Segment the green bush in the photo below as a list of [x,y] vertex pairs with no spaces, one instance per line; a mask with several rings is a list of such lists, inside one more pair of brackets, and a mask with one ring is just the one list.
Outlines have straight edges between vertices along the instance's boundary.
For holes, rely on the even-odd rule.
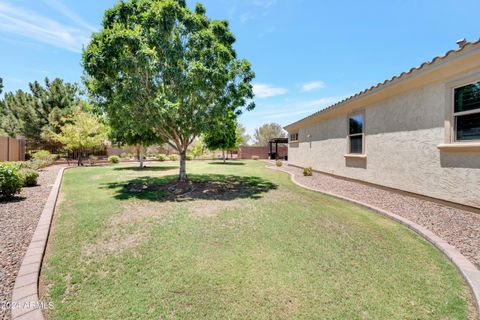
[[29,161],[23,166],[30,169],[37,170],[44,168],[51,164],[49,161],[42,159],[35,159]]
[[34,160],[38,160],[38,159],[46,161],[52,163],[58,158],[57,155],[53,154],[52,155],[49,151],[43,150],[38,150],[40,151],[33,152],[31,155],[31,159]]
[[281,167],[283,164],[283,162],[279,160],[276,161],[276,166],[279,167]]
[[20,174],[23,180],[23,186],[25,187],[29,187],[36,186],[39,175],[37,171],[33,169],[25,168],[20,170]]
[[8,199],[12,197],[16,194],[20,192],[24,182],[20,173],[18,169],[15,165],[7,164],[0,164],[0,198]]
[[131,158],[130,154],[128,153],[126,153],[124,152],[120,154],[120,158],[123,159],[127,159]]
[[27,161],[31,163],[25,165],[27,166],[27,167],[34,170],[38,170],[48,166],[54,163],[57,159],[57,155],[52,154],[49,152],[45,150],[41,150],[34,152],[31,155],[31,160]]
[[163,154],[159,154],[156,156],[157,160],[162,161],[168,160],[167,159],[167,155]]
[[259,160],[259,156],[254,155],[250,158],[253,160]]
[[178,161],[179,159],[178,155],[176,154],[171,154],[168,156],[169,160],[174,161]]
[[188,161],[193,160],[193,155],[189,154],[186,155],[186,160]]
[[49,151],[44,150],[41,150],[34,152],[31,154],[31,158],[34,159],[46,159],[50,157],[51,155]]
[[114,155],[110,156],[108,158],[109,163],[114,164],[119,163],[120,160],[118,156]]
[[310,167],[305,167],[303,170],[303,175],[306,176],[312,176],[313,174],[313,169]]

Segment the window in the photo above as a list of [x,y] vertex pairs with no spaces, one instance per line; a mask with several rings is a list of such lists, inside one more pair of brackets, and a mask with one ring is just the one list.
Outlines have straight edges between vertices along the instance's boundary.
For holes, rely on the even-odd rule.
[[454,111],[455,137],[457,141],[470,140],[480,140],[480,82],[478,82],[454,89]]
[[294,141],[298,141],[298,132],[296,133],[291,133],[290,136],[290,142]]
[[349,133],[348,137],[349,141],[349,154],[363,154],[364,136],[364,116],[363,112],[354,114],[349,117]]

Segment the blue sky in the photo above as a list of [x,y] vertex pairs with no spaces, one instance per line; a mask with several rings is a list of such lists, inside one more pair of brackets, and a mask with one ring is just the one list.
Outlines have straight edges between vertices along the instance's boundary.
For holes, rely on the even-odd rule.
[[[473,42],[479,38],[478,17],[480,10],[480,0],[392,0],[388,1],[298,0],[203,0],[208,15],[213,18],[229,20],[237,40],[236,47],[238,55],[250,61],[256,74],[255,85],[257,109],[240,117],[240,122],[244,124],[250,133],[257,127],[266,122],[277,122],[283,125],[293,122],[333,103],[456,47],[455,41],[463,37]],[[59,77],[71,82],[79,82],[82,72],[80,61],[82,44],[86,44],[92,31],[98,29],[105,9],[115,4],[114,0],[69,0],[0,0],[0,76],[4,79],[5,91],[27,88],[29,81]],[[195,1],[186,1],[193,8]]]

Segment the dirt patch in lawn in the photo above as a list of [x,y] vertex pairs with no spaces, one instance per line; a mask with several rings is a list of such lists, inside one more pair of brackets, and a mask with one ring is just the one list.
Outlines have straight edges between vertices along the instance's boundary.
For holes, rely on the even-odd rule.
[[172,205],[165,203],[159,203],[155,204],[147,203],[135,202],[123,204],[123,210],[120,214],[116,214],[112,216],[109,220],[109,222],[113,227],[124,224],[130,224],[142,221],[146,218],[153,217],[158,217],[156,218],[164,217],[169,214],[173,210]]
[[229,209],[233,209],[242,208],[242,205],[240,203],[229,201],[213,200],[211,201],[197,201],[194,205],[189,208],[191,215],[197,218],[205,218],[214,217],[223,211]]
[[95,244],[85,245],[83,248],[81,256],[83,260],[88,260],[93,257],[97,258],[106,255],[119,255],[126,251],[126,250],[134,248],[149,240],[149,236],[145,231],[137,230],[131,233],[115,232],[116,230],[107,231],[102,235],[101,239],[94,243]]

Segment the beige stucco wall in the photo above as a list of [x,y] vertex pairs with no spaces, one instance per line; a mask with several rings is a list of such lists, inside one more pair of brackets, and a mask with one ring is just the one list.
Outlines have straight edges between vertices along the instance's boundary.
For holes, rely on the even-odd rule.
[[[445,143],[445,121],[450,105],[447,93],[454,78],[424,87],[411,90],[398,96],[392,97],[373,105],[364,106],[365,114],[365,149],[366,159],[353,159],[343,157],[347,152],[347,113],[335,117],[310,126],[299,129],[299,143],[289,145],[289,163],[303,167],[310,166],[316,170],[386,186],[472,206],[480,207],[480,153],[450,153],[438,150],[437,145]],[[480,80],[480,69],[477,74]]]

